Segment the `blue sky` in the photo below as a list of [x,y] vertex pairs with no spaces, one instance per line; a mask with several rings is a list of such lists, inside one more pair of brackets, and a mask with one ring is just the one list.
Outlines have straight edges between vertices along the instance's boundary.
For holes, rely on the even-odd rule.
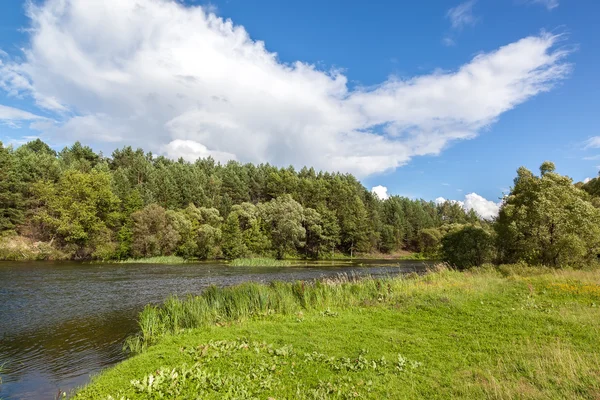
[[472,191],[495,202],[509,186],[519,165],[535,170],[546,159],[556,162],[558,171],[579,180],[596,175],[600,164],[599,120],[600,84],[597,74],[600,57],[599,1],[538,0],[397,2],[393,1],[354,2],[305,0],[301,2],[217,0],[210,3],[188,2],[178,6],[157,0],[112,0],[84,8],[74,0],[37,1],[31,8],[19,0],[0,4],[0,127],[0,141],[17,144],[36,135],[59,148],[78,139],[104,152],[129,144],[174,157],[183,156],[189,159],[209,154],[218,159],[314,166],[356,173],[367,187],[385,185],[389,193],[429,199],[440,197],[461,200]]

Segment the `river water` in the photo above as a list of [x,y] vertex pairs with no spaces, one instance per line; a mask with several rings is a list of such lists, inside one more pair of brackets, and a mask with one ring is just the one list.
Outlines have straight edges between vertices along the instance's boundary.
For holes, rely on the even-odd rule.
[[122,344],[125,338],[136,331],[136,316],[147,303],[160,303],[171,294],[183,295],[199,293],[209,285],[226,286],[248,281],[266,282],[276,280],[305,280],[340,274],[381,275],[403,273],[422,270],[427,266],[422,262],[409,261],[363,260],[344,264],[323,263],[282,268],[264,267],[236,267],[207,263],[176,265],[98,264],[36,262],[0,262],[0,365],[4,364],[0,394],[0,399],[54,399],[59,391],[67,391],[85,384],[93,374],[124,359]]

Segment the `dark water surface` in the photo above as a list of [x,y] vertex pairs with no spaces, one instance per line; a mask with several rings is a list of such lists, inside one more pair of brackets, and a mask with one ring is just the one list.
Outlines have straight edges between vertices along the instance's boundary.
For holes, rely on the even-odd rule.
[[342,273],[380,275],[417,271],[425,269],[425,263],[412,261],[387,261],[363,260],[361,265],[348,263],[334,266],[330,263],[307,266],[275,268],[271,267],[234,267],[216,264],[159,265],[55,263],[47,262],[0,262],[0,365],[4,364],[3,382],[0,387],[0,399],[53,399],[60,390],[65,391],[85,384],[93,374],[124,359],[121,347],[125,338],[136,331],[136,316],[147,303],[160,303],[171,294],[199,293],[209,285],[226,286],[248,281],[303,280],[336,275]]

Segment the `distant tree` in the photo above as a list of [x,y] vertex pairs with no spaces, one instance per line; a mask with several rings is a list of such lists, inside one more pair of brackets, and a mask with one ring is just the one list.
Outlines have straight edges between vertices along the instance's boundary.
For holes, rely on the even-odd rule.
[[321,217],[321,227],[322,225],[320,255],[329,255],[330,252],[333,257],[336,248],[340,243],[340,228],[335,213],[323,206],[320,206],[318,210],[319,214]]
[[23,211],[25,206],[22,195],[21,181],[16,168],[16,161],[10,149],[5,148],[0,141],[0,235],[3,231],[12,230],[23,221]]
[[240,228],[237,214],[231,213],[228,217],[222,229],[222,250],[225,257],[229,259],[234,259],[246,255],[247,251]]
[[327,248],[323,227],[323,223],[321,215],[315,210],[311,208],[305,208],[302,223],[306,233],[306,238],[304,246],[305,254],[308,258],[318,258],[322,251]]
[[420,252],[424,254],[427,257],[432,258],[436,258],[440,250],[441,243],[442,237],[442,233],[439,229],[435,228],[427,228],[420,231],[418,236],[419,248]]
[[143,209],[132,214],[133,226],[133,235],[132,252],[135,257],[148,257],[166,255],[171,255],[175,251],[180,238],[179,234],[172,224],[167,214],[166,210],[157,204],[152,204],[147,206]]
[[283,258],[288,251],[292,251],[299,247],[303,247],[306,236],[306,230],[302,224],[304,213],[303,207],[290,196],[292,195],[287,194],[260,205],[260,215],[267,225],[277,258]]
[[267,235],[263,230],[262,220],[259,214],[259,209],[253,204],[245,202],[238,205],[234,205],[231,210],[231,214],[237,215],[240,228],[242,232],[243,240],[245,246],[250,253],[260,255],[268,253],[271,247],[271,241]]
[[441,241],[442,245],[441,250],[443,260],[458,268],[463,269],[481,265],[492,260],[493,254],[493,241],[491,235],[482,228],[471,226],[465,226],[461,228],[450,232],[443,237]]
[[39,202],[39,208],[33,219],[40,225],[40,231],[45,238],[55,239],[75,253],[77,257],[84,258],[89,256],[101,248],[106,257],[106,246],[112,242],[112,233],[111,229],[117,225],[119,220],[119,199],[111,192],[110,177],[109,173],[93,170],[88,173],[75,170],[67,170],[56,184],[49,182],[38,182],[34,187],[34,191]]
[[65,169],[76,169],[83,172],[90,172],[102,159],[101,155],[97,154],[88,146],[83,146],[78,140],[70,147],[66,147],[58,154],[59,158]]

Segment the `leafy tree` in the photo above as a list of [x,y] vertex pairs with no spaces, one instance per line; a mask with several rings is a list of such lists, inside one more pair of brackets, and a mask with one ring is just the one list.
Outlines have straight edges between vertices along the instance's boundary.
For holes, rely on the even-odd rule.
[[335,249],[340,243],[340,228],[338,224],[338,221],[334,212],[329,210],[323,206],[318,208],[318,212],[321,217],[321,245],[319,250],[321,254],[328,254],[330,251],[333,258]]
[[119,221],[119,199],[111,192],[110,177],[109,173],[93,170],[88,173],[75,170],[67,170],[56,184],[49,182],[39,182],[34,186],[34,190],[40,203],[40,208],[33,219],[40,225],[40,231],[43,237],[54,239],[71,250],[80,258],[86,257],[102,247],[103,253],[106,257],[106,247],[112,240],[112,229]]
[[239,220],[237,214],[231,213],[228,217],[222,229],[222,250],[225,257],[229,259],[235,259],[244,256],[247,252],[239,225]]
[[515,262],[521,260],[534,264],[542,264],[554,266],[573,265],[594,260],[600,252],[600,210],[593,205],[588,194],[575,186],[570,178],[555,173],[553,164],[546,162],[540,168],[541,176],[536,176],[524,167],[519,168],[511,192],[505,199],[495,225],[501,262]]
[[237,215],[241,231],[242,231],[243,241],[248,251],[254,254],[264,254],[268,252],[271,247],[271,242],[269,238],[262,229],[262,221],[259,215],[259,210],[255,205],[248,202],[232,206],[231,214],[235,214]]
[[450,232],[443,237],[441,241],[442,245],[442,256],[443,260],[460,269],[468,268],[481,265],[492,260],[493,252],[493,241],[491,235],[482,228],[471,226],[465,226],[461,228]]
[[320,214],[315,210],[311,208],[306,208],[304,211],[304,215],[302,223],[306,233],[306,239],[304,247],[305,255],[310,258],[317,258],[322,251],[327,248],[327,244],[324,239],[323,222]]
[[419,246],[419,250],[427,257],[436,258],[439,252],[442,238],[442,233],[439,229],[435,228],[427,228],[420,231],[418,236]]
[[135,257],[148,257],[166,255],[171,255],[175,251],[180,238],[179,234],[173,226],[171,221],[168,216],[166,210],[157,204],[152,204],[147,206],[143,209],[132,214],[133,226],[133,235],[132,252]]
[[260,204],[260,210],[261,218],[265,221],[268,227],[277,258],[283,258],[288,251],[293,251],[298,247],[303,247],[306,234],[306,230],[302,224],[304,213],[303,207],[288,194],[286,194],[270,201],[271,202]]

